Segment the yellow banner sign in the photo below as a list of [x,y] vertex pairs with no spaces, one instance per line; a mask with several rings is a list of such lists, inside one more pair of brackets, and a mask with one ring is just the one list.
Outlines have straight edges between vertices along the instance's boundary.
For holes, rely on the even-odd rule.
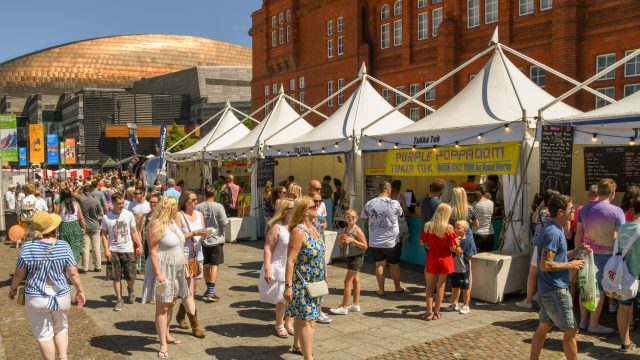
[[45,147],[44,130],[42,124],[29,124],[29,154],[30,160],[32,164],[38,164],[46,162],[44,157],[45,151]]
[[479,145],[438,147],[437,149],[415,149],[391,150],[387,152],[385,174],[395,176],[435,176],[485,174],[515,174],[517,166],[519,151],[519,142],[488,144]]

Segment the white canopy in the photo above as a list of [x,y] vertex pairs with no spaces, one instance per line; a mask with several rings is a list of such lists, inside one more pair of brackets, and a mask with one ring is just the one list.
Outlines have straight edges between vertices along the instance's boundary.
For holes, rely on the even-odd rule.
[[626,144],[632,141],[636,142],[640,140],[640,135],[636,129],[640,129],[640,92],[637,92],[611,104],[579,115],[560,118],[545,117],[545,122],[550,124],[575,126],[574,137],[574,143],[579,144],[603,144],[607,145]]
[[268,114],[266,118],[247,134],[238,140],[230,144],[213,150],[213,156],[230,157],[240,157],[245,155],[250,157],[253,154],[257,155],[258,151],[262,151],[266,139],[271,139],[274,143],[283,142],[296,135],[309,132],[313,127],[300,116],[288,103],[282,89],[275,103],[274,109]]
[[[464,89],[437,111],[415,123],[391,133],[371,131],[367,133],[371,139],[362,150],[371,150],[383,148],[402,147],[465,144],[488,143],[516,141],[522,141],[527,124],[522,118],[531,119],[537,115],[537,109],[555,99],[524,75],[518,68],[499,52],[498,47],[484,67]],[[563,103],[558,103],[548,110],[551,115],[559,117],[580,114],[579,110]],[[382,140],[379,147],[378,140]]]
[[233,113],[231,106],[228,102],[226,107],[218,122],[212,130],[204,136],[196,143],[188,148],[172,154],[166,154],[167,160],[172,161],[199,160],[210,160],[214,158],[209,152],[226,146],[246,136],[250,131]]
[[[265,154],[274,156],[280,151],[280,155],[291,154],[302,154],[343,153],[352,151],[353,143],[347,139],[351,136],[359,137],[363,129],[385,114],[393,110],[392,106],[378,93],[367,79],[368,75],[361,71],[361,84],[340,108],[321,124],[307,133],[289,132],[298,136],[278,141],[274,138],[267,140],[266,144],[270,146],[271,150],[265,150]],[[413,123],[411,120],[396,110],[375,123],[367,131],[388,132]]]

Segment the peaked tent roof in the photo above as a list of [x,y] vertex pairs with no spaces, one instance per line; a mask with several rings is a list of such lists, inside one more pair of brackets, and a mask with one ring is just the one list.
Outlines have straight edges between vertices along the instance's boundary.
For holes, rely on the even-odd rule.
[[[363,73],[361,84],[340,108],[322,123],[309,132],[303,134],[291,132],[300,136],[280,142],[270,138],[266,143],[272,148],[264,153],[274,156],[279,150],[283,155],[288,152],[293,153],[311,154],[332,153],[342,153],[351,151],[353,147],[352,142],[347,140],[349,136],[360,136],[362,130],[381,116],[394,108],[378,93],[367,79]],[[368,131],[385,132],[395,130],[414,122],[396,110],[386,116],[366,130]],[[336,149],[335,143],[339,143]]]
[[[594,110],[577,115],[560,118],[549,118],[544,120],[548,123],[559,125],[569,125],[576,126],[574,134],[574,143],[583,144],[627,144],[633,138],[640,137],[640,134],[636,133],[635,129],[640,128],[640,92],[637,92],[616,102]],[[592,134],[598,134],[595,141]]]
[[[226,146],[239,139],[247,135],[250,131],[234,114],[229,103],[218,122],[212,130],[203,137],[196,143],[188,148],[172,154],[167,154],[167,159],[175,161],[186,160],[201,160],[204,156],[199,153],[205,151],[204,159],[212,159],[212,156],[207,153],[219,148]],[[195,155],[198,159],[193,159]]]
[[281,90],[281,92],[273,110],[268,114],[266,118],[262,121],[246,135],[239,140],[231,144],[213,150],[214,155],[218,155],[224,157],[237,157],[249,154],[251,150],[257,151],[256,147],[262,147],[266,139],[270,138],[276,142],[282,142],[296,134],[306,133],[314,128],[307,122],[290,106]]
[[[385,147],[390,148],[397,143],[399,147],[410,147],[415,144],[419,146],[465,144],[505,142],[510,141],[521,141],[527,124],[522,121],[524,107],[527,119],[537,116],[539,108],[553,100],[553,96],[547,93],[529,79],[513,64],[496,49],[493,55],[487,62],[484,67],[464,89],[438,110],[417,122],[392,133],[378,132],[370,132],[372,138],[383,140]],[[548,110],[550,115],[559,117],[580,114],[579,110],[563,103],[558,103]],[[381,148],[369,142],[368,149],[372,150]],[[478,134],[483,134],[482,139],[477,139]]]

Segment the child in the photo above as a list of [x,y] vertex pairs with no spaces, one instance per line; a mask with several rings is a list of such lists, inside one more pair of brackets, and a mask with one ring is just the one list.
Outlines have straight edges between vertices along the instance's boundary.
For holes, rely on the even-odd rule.
[[[365,253],[368,247],[367,241],[363,232],[356,224],[358,218],[357,211],[350,209],[345,212],[347,225],[343,233],[339,238],[342,255],[346,258],[348,270],[344,282],[345,287],[341,307],[330,309],[330,313],[338,315],[347,315],[349,311],[356,312],[360,312],[360,291],[359,272],[363,264]],[[349,305],[352,290],[353,288],[353,302]]]
[[[468,314],[470,310],[469,306],[470,302],[471,280],[471,258],[477,253],[474,241],[468,240],[466,235],[469,228],[468,222],[464,220],[460,220],[455,223],[455,232],[457,237],[456,241],[462,252],[455,255],[454,261],[454,272],[449,275],[451,281],[452,293],[451,297],[452,303],[447,310],[451,311],[459,311],[460,314]],[[458,302],[461,289],[463,294],[463,305],[461,309],[458,305]]]
[[[423,245],[429,245],[429,250],[427,254],[427,264],[425,269],[426,285],[426,302],[427,312],[419,316],[423,320],[436,320],[441,317],[440,308],[444,295],[444,288],[446,276],[454,271],[452,252],[460,255],[463,251],[456,242],[456,235],[448,221],[452,213],[451,207],[445,203],[441,203],[437,208],[431,220],[425,224],[421,239]],[[433,305],[433,291],[437,289],[435,307]]]

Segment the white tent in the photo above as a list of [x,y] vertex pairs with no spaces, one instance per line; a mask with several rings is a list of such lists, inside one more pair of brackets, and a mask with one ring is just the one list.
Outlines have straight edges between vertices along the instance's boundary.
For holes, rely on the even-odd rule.
[[[528,78],[497,48],[484,67],[464,89],[438,110],[417,122],[393,132],[375,132],[367,129],[366,135],[374,140],[363,143],[363,150],[377,150],[381,148],[426,147],[437,145],[471,144],[522,141],[529,122],[536,116],[539,108],[555,98],[546,92]],[[559,103],[548,109],[550,115],[558,117],[579,114],[579,111],[563,103]]]
[[607,106],[577,115],[560,118],[545,117],[545,122],[550,124],[575,126],[574,133],[574,144],[593,144],[616,145],[631,143],[632,144],[638,141],[640,137],[638,130],[640,127],[640,92],[637,92]]
[[213,129],[199,140],[198,142],[186,149],[172,154],[169,153],[165,154],[168,161],[184,161],[207,160],[214,159],[210,152],[216,149],[224,147],[246,136],[251,131],[233,114],[234,110],[228,101],[219,120]]

